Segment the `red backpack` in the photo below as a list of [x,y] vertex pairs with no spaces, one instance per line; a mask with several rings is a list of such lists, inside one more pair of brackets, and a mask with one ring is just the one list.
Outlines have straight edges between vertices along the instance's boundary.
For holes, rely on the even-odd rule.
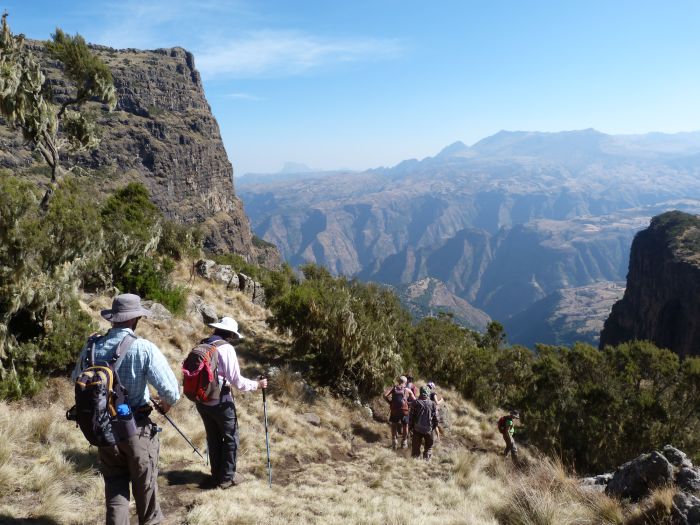
[[189,399],[196,402],[206,402],[219,399],[221,393],[218,381],[218,346],[228,343],[223,340],[218,340],[212,343],[201,343],[192,349],[182,364],[183,382],[183,393]]
[[504,433],[509,430],[508,420],[508,416],[503,416],[498,420],[497,425],[497,427],[499,431],[499,432]]

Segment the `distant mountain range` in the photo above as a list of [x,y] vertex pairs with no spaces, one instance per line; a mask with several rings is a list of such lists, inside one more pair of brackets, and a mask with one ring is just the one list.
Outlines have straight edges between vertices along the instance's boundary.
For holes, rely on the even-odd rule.
[[[591,129],[556,133],[502,131],[471,146],[456,141],[431,158],[406,160],[395,166],[358,173],[305,174],[303,179],[241,179],[237,185],[256,233],[279,247],[284,257],[294,266],[310,260],[327,266],[331,271],[401,287],[430,278],[444,283],[447,291],[505,325],[512,342],[569,342],[580,339],[595,343],[604,317],[596,300],[580,300],[592,292],[561,292],[601,283],[618,283],[625,279],[633,234],[647,226],[650,217],[671,209],[700,213],[700,132],[672,134],[608,135]],[[548,298],[546,319],[560,319],[573,302],[585,311],[587,303],[599,323],[553,322],[534,323],[533,312],[544,312],[542,301]],[[591,288],[602,290],[612,305],[608,284]],[[523,332],[523,318],[529,328]]]

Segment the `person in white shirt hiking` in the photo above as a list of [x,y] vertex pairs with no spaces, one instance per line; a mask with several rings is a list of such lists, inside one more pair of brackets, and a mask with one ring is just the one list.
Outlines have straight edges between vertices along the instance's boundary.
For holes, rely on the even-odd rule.
[[402,439],[401,448],[407,448],[408,444],[408,425],[409,403],[415,400],[416,398],[412,391],[406,386],[407,380],[406,376],[401,376],[396,379],[396,384],[385,391],[384,396],[385,400],[390,404],[390,416],[389,421],[391,425],[392,441],[392,448],[396,449],[398,445],[397,440],[400,428]]
[[[203,484],[203,488],[226,488],[237,485],[241,478],[236,476],[236,466],[239,441],[238,423],[231,384],[241,391],[253,391],[267,388],[267,379],[251,380],[242,376],[236,353],[232,343],[240,341],[244,338],[238,329],[238,324],[233,318],[223,317],[219,322],[208,325],[215,329],[211,336],[201,341],[200,345],[215,348],[218,354],[216,363],[212,364],[219,381],[212,385],[217,392],[210,400],[197,400],[196,406],[205,427],[211,472],[211,479]],[[187,359],[183,365],[183,374],[187,364]],[[186,383],[185,388],[186,396],[188,387]]]

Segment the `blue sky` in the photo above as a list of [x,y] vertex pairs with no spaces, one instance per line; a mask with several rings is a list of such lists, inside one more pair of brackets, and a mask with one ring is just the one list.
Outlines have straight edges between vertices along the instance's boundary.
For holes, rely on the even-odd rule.
[[10,14],[11,28],[34,38],[47,38],[57,25],[69,33],[79,32],[92,42],[118,47],[156,48],[179,45],[192,51],[236,174],[278,171],[285,161],[301,162],[319,169],[347,168],[358,169],[394,164],[404,159],[432,155],[456,139],[470,144],[501,129],[553,131],[594,127],[608,133],[674,132],[700,129],[700,1],[553,0],[549,1],[497,0],[432,2],[404,0],[249,1],[245,0],[144,0],[78,1],[13,0],[0,3]]

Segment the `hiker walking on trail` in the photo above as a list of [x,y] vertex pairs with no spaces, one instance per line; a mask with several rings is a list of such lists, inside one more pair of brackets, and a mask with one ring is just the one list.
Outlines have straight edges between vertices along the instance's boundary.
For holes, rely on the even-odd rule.
[[443,425],[444,420],[442,407],[444,400],[437,392],[436,384],[432,380],[426,385],[430,390],[430,394],[429,399],[435,403],[438,420],[438,424],[435,430],[435,436],[438,440],[444,432]]
[[417,459],[421,454],[421,447],[424,443],[423,458],[430,461],[432,454],[432,448],[434,443],[433,432],[437,426],[438,422],[435,403],[429,399],[431,392],[427,386],[420,387],[420,396],[411,406],[409,416],[409,425],[413,433],[411,456]]
[[[253,380],[242,377],[234,344],[244,339],[239,330],[237,321],[230,317],[223,317],[219,322],[208,324],[215,330],[211,336],[201,341],[200,346],[193,350],[183,364],[183,373],[187,374],[188,361],[198,348],[203,347],[216,352],[216,362],[210,364],[218,380],[211,385],[213,393],[207,401],[202,398],[197,399],[196,406],[205,427],[211,471],[211,480],[203,485],[208,488],[228,488],[240,484],[240,477],[236,477],[236,467],[239,436],[236,410],[231,389],[232,385],[241,391],[253,391],[267,388],[267,379]],[[188,385],[185,381],[185,394],[188,395]]]
[[408,444],[408,425],[409,403],[415,400],[416,398],[412,391],[406,387],[407,381],[406,376],[399,376],[396,381],[396,385],[392,386],[384,393],[384,397],[390,405],[390,416],[389,421],[391,425],[392,441],[392,448],[396,449],[398,445],[397,438],[400,430],[402,438],[401,448],[407,448]]
[[[109,389],[120,390],[120,404],[115,408],[113,398],[101,407],[103,416],[108,422],[99,426],[96,422],[99,418],[88,414],[86,425],[83,409],[76,393],[77,412],[74,416],[87,438],[93,443],[116,442],[112,445],[98,446],[100,469],[105,481],[106,525],[129,525],[130,482],[135,501],[139,525],[151,525],[161,523],[164,518],[159,505],[157,484],[159,449],[158,427],[148,418],[151,408],[148,384],[152,385],[161,398],[155,400],[166,413],[179,399],[178,383],[164,356],[154,343],[136,336],[134,332],[141,317],[150,315],[150,311],[142,307],[140,297],[133,294],[122,294],[115,298],[110,309],[101,311],[102,317],[111,322],[112,328],[103,336],[91,336],[81,353],[72,375],[78,392],[80,386],[89,387],[91,383],[83,380],[85,375],[96,383],[102,378],[111,376],[110,364],[116,373]],[[108,407],[114,411],[113,415],[130,423],[124,436],[114,437],[118,432],[105,428],[109,423]],[[94,426],[89,428],[91,416]]]
[[513,436],[515,431],[513,419],[519,419],[519,412],[516,410],[511,410],[509,414],[502,416],[498,421],[497,426],[499,431],[502,435],[506,445],[504,455],[506,458],[510,453],[514,462],[517,462],[517,448]]

